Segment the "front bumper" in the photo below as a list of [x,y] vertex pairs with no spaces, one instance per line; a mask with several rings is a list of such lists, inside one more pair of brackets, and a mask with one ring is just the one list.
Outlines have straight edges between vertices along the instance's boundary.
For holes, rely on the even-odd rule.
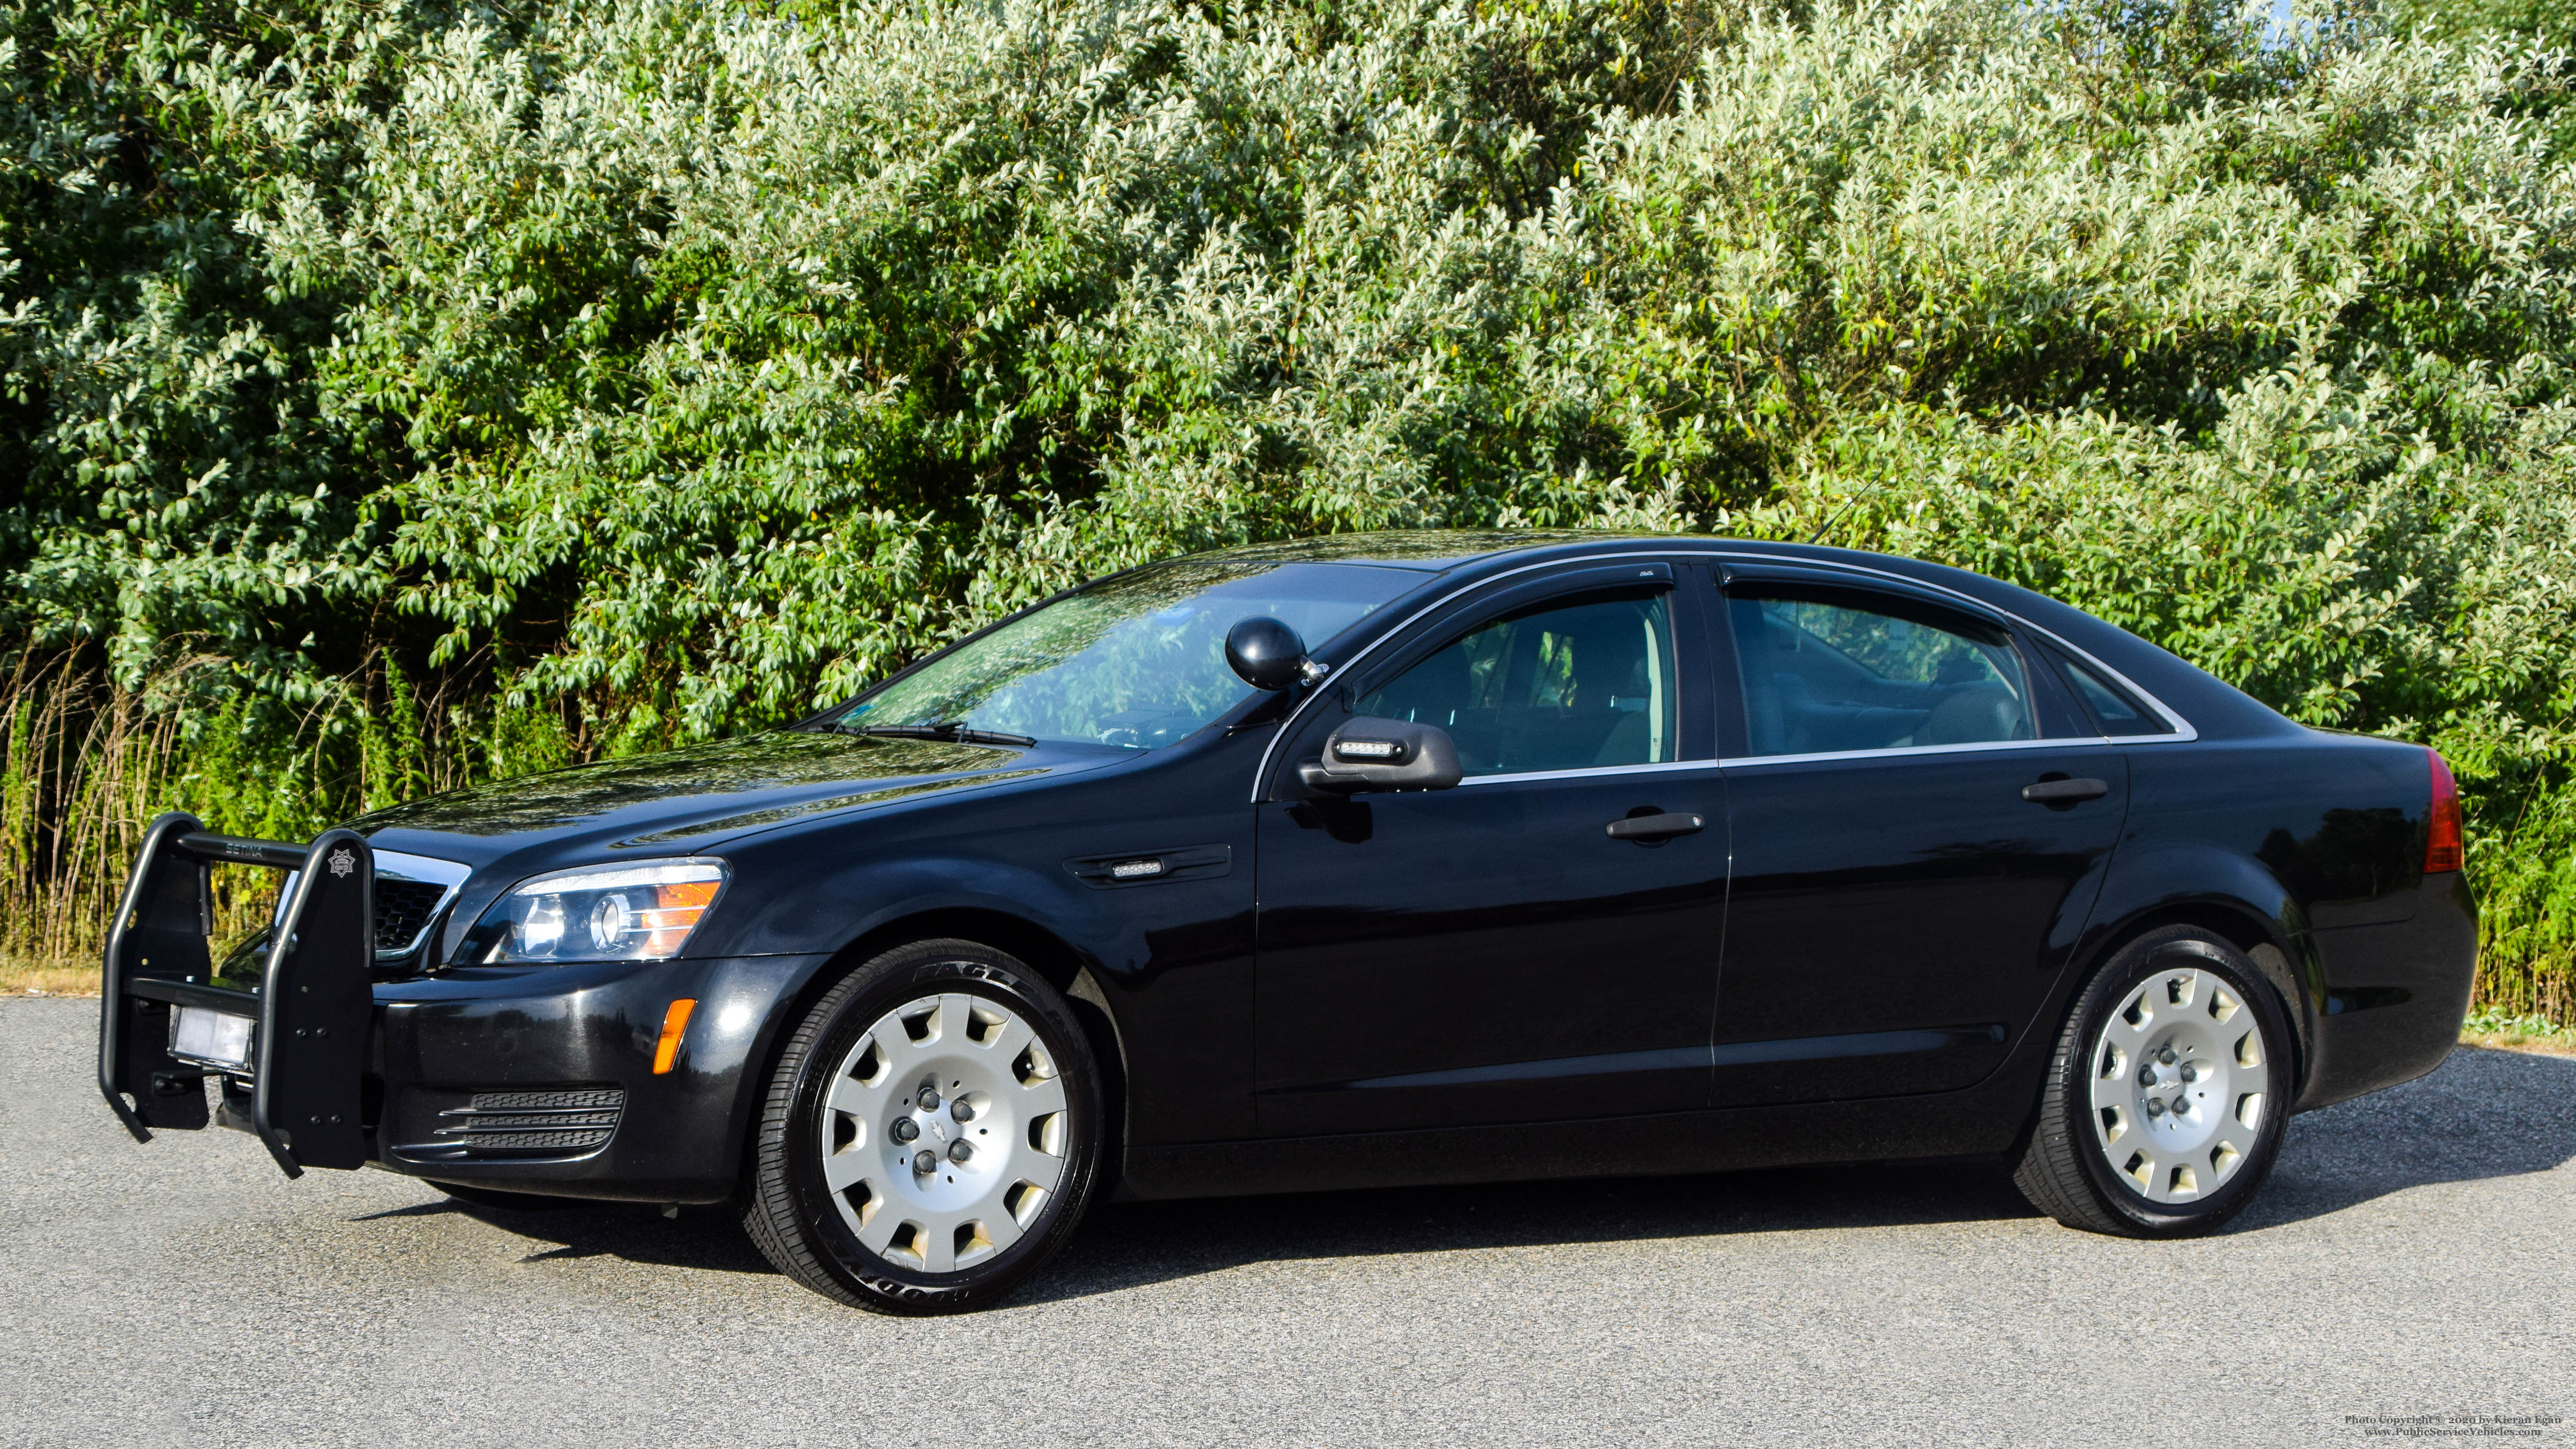
[[[371,1162],[391,1170],[421,1177],[572,1196],[675,1203],[719,1202],[734,1192],[759,1071],[772,1045],[780,1005],[824,960],[814,955],[549,967],[470,968],[377,987],[372,1097],[381,1103],[370,1128]],[[661,1024],[672,1001],[696,1001],[669,1072],[653,1071]]]
[[[714,1202],[733,1193],[759,1072],[786,1003],[825,958],[799,955],[534,967],[475,967],[376,982],[374,854],[359,835],[335,829],[306,846],[214,836],[176,812],[153,821],[128,882],[106,951],[98,1079],[106,1101],[137,1138],[217,1123],[253,1132],[287,1174],[373,1165],[414,1175],[557,1194],[663,1202]],[[205,938],[213,921],[208,871],[218,861],[296,872],[255,980],[215,976]],[[657,1061],[666,1013],[682,998],[694,1003],[674,1054]],[[220,1100],[210,1119],[205,1096],[210,1084]]]

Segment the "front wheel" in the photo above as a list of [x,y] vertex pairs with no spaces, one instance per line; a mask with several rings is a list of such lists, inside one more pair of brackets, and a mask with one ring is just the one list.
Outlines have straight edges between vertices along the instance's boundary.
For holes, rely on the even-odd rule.
[[1104,1107],[1099,1074],[1087,1040],[1057,990],[1013,957],[976,943],[942,939],[896,948],[866,963],[825,993],[796,1028],[782,1052],[758,1127],[747,1231],[773,1265],[806,1286],[848,1304],[901,1313],[949,1312],[989,1304],[1033,1274],[1071,1235],[1095,1184]]
[[2253,963],[2231,944],[2195,927],[2168,927],[2133,940],[2102,967],[2078,997],[2050,1068],[2037,1123],[2014,1177],[2035,1207],[2069,1226],[2130,1237],[2181,1237],[2212,1231],[2242,1210],[2269,1172],[2280,1148],[2291,1090],[2291,1031],[2280,999]]

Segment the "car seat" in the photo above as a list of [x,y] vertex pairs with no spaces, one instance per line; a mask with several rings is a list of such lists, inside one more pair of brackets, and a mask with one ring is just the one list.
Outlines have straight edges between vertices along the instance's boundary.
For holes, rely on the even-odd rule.
[[1618,718],[1591,761],[1597,767],[1653,763],[1653,704],[1647,659],[1642,654],[1634,661],[1628,680],[1615,697]]
[[1957,688],[1933,708],[1916,735],[1918,745],[1965,744],[2030,738],[2028,714],[2021,700],[2003,684],[1989,681]]

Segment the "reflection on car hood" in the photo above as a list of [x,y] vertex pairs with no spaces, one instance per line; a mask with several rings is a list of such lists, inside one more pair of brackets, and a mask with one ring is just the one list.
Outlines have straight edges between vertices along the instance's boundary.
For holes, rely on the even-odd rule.
[[1057,751],[824,733],[783,731],[497,782],[386,809],[351,823],[365,835],[407,837],[420,833],[492,839],[577,833],[622,846],[658,845],[761,829],[826,812],[927,793],[1092,766],[1117,757],[1094,750]]

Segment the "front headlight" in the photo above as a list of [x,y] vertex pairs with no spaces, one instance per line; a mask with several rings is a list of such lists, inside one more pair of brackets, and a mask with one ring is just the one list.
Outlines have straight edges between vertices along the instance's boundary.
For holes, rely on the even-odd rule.
[[645,861],[565,870],[534,877],[513,887],[484,913],[471,934],[466,958],[482,964],[506,964],[668,959],[678,955],[713,904],[728,877],[726,863],[709,857]]

